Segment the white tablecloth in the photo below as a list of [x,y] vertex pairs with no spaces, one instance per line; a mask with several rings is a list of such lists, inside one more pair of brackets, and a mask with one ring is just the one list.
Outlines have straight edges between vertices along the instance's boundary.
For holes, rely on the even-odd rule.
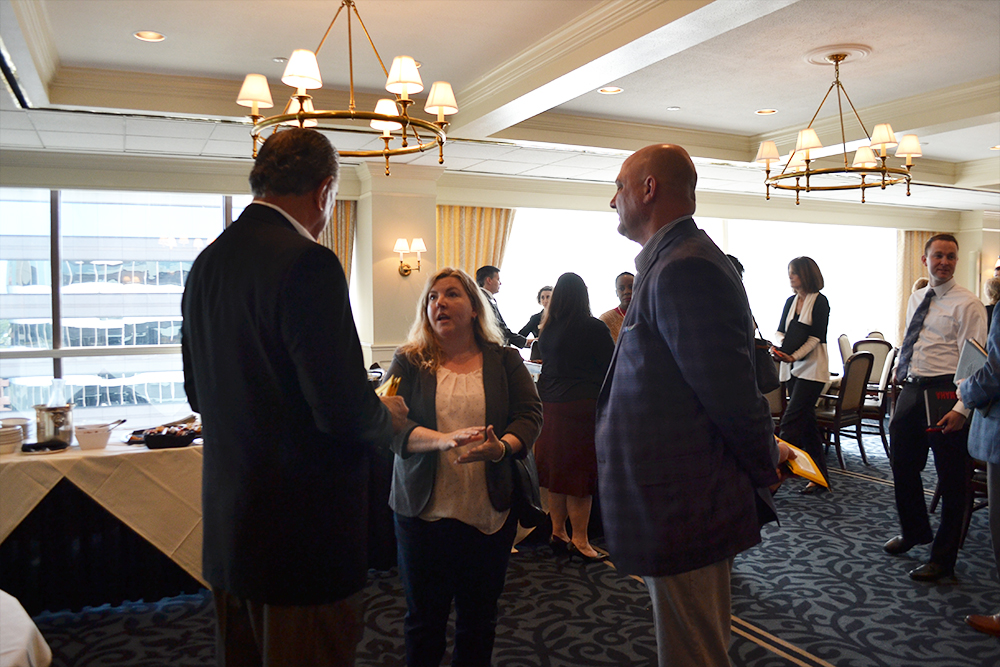
[[15,528],[62,478],[66,478],[108,511],[170,558],[202,584],[208,586],[201,575],[202,521],[201,504],[202,446],[172,449],[150,450],[143,446],[110,444],[106,449],[82,451],[76,446],[59,453],[30,455],[18,453],[0,456],[0,542],[6,539]]
[[0,590],[0,667],[49,667],[52,657],[51,650],[27,613],[14,597]]

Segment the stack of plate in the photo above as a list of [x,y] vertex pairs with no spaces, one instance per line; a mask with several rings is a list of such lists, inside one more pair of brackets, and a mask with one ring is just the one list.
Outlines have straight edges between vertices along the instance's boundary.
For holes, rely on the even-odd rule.
[[15,452],[21,445],[23,432],[20,426],[0,427],[0,454],[10,454]]

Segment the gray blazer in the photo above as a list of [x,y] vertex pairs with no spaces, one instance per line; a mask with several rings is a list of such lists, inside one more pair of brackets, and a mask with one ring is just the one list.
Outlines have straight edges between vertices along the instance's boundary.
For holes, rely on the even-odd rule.
[[973,458],[993,464],[1000,464],[1000,309],[994,309],[987,339],[987,348],[988,358],[986,364],[978,371],[961,383],[960,390],[963,403],[970,408],[976,408],[971,417],[972,421],[968,438],[969,453]]
[[660,240],[649,268],[636,276],[633,297],[622,326],[612,361],[598,400],[596,438],[601,503],[606,539],[616,564],[623,572],[647,576],[666,576],[694,570],[729,558],[761,541],[756,489],[777,482],[777,453],[769,407],[757,389],[754,370],[753,323],[743,285],[727,257],[690,218],[676,223]]
[[[438,452],[411,454],[405,450],[411,432],[419,425],[436,430],[436,376],[418,368],[397,351],[385,379],[398,375],[401,379],[397,394],[403,397],[410,409],[408,427],[394,437],[391,445],[395,458],[389,505],[398,514],[409,517],[419,516],[430,500],[436,476]],[[498,437],[509,433],[519,438],[525,446],[516,456],[526,456],[542,428],[542,406],[533,382],[517,350],[491,345],[483,350],[483,375],[486,409],[486,425],[492,425]],[[490,502],[497,511],[509,510],[513,490],[510,461],[487,465],[487,484]]]

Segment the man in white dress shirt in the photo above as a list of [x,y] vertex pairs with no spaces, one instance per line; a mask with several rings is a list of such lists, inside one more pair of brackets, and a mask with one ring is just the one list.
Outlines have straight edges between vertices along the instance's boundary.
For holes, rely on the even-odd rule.
[[[955,392],[954,377],[961,349],[967,338],[985,344],[987,330],[985,308],[976,296],[956,283],[954,275],[958,259],[958,242],[953,235],[939,234],[929,238],[921,260],[928,270],[930,285],[912,293],[907,308],[907,332],[901,347],[896,377],[903,385],[890,425],[895,500],[902,532],[884,545],[884,551],[899,556],[917,545],[932,543],[929,562],[910,570],[909,576],[916,581],[934,582],[953,575],[960,543],[966,492],[967,438],[966,421],[969,411],[959,400],[937,421],[928,425],[924,394],[935,396]],[[941,493],[941,521],[936,536],[931,529],[920,474],[925,467],[929,450],[933,450]]]

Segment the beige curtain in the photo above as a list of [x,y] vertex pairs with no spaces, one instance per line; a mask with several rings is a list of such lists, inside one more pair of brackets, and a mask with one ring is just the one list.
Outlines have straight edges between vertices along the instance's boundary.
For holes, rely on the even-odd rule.
[[331,219],[319,237],[318,242],[334,251],[338,257],[344,269],[348,281],[350,280],[351,270],[351,263],[357,223],[357,201],[337,200],[335,208]]
[[935,232],[897,230],[897,285],[896,296],[898,316],[897,322],[896,341],[901,345],[905,332],[907,303],[909,299],[914,282],[921,277],[927,277],[926,269],[923,265],[921,259],[926,242]]
[[438,206],[436,218],[437,254],[437,267],[442,268],[448,266],[461,269],[474,276],[477,269],[485,265],[492,265],[501,268],[506,245],[509,238],[515,211],[510,209],[463,206]]

